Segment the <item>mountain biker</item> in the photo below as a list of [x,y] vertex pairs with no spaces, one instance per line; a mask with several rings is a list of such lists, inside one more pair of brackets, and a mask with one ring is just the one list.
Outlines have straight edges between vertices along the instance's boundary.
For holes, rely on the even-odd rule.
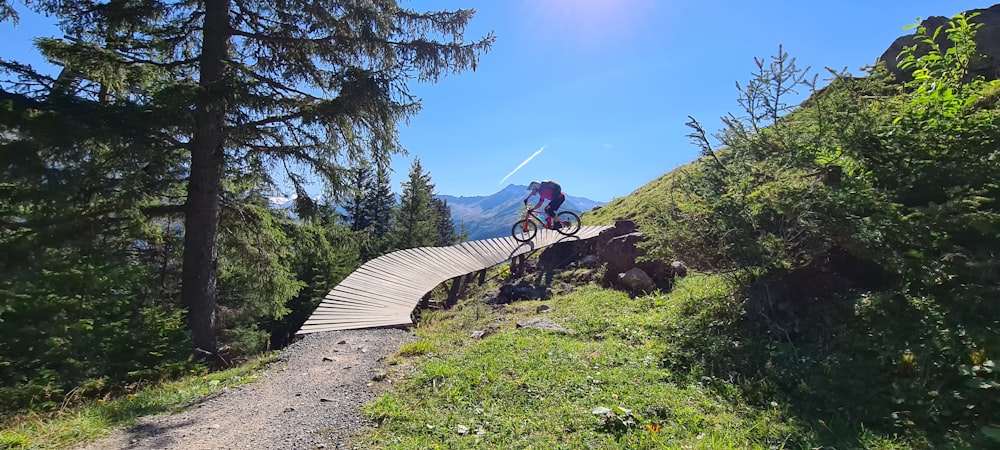
[[556,212],[565,200],[565,196],[562,192],[559,184],[553,181],[546,180],[541,182],[533,181],[527,186],[531,193],[522,201],[526,206],[528,201],[533,195],[539,194],[539,198],[538,202],[532,209],[538,209],[546,199],[549,203],[545,208],[549,221],[556,229],[562,225],[556,219]]

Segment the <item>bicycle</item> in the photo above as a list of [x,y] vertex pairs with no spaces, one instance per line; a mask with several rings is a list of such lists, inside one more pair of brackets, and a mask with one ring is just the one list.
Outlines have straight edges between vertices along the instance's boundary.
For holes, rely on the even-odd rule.
[[554,230],[559,233],[568,236],[573,235],[578,232],[581,227],[581,222],[580,218],[576,213],[569,211],[561,211],[556,214],[557,219],[561,226],[556,228],[548,214],[526,206],[523,218],[514,224],[511,232],[514,239],[520,242],[526,242],[532,240],[537,234],[539,227]]

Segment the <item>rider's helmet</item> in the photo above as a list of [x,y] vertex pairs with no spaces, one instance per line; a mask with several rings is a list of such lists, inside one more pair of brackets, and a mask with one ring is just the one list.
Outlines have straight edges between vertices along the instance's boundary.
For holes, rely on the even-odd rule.
[[536,190],[540,189],[540,183],[537,181],[533,181],[528,185],[528,189],[534,191],[538,191]]

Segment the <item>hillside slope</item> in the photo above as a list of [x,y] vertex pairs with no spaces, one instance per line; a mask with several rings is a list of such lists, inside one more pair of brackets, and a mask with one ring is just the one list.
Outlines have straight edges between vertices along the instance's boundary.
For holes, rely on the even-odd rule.
[[617,198],[606,204],[587,212],[582,215],[582,221],[589,225],[613,225],[616,220],[623,219],[633,220],[639,222],[649,218],[654,214],[656,205],[664,199],[676,194],[674,188],[683,176],[696,168],[697,161],[676,168],[662,175],[637,189],[626,196]]

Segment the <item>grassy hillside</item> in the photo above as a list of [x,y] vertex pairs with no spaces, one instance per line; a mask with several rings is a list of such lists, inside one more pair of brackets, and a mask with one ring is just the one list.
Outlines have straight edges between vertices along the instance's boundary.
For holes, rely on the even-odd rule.
[[[691,124],[704,156],[583,217],[586,222],[611,224],[617,218],[639,219],[651,257],[684,260],[697,274],[681,280],[671,290],[633,298],[587,281],[604,278],[584,268],[511,280],[509,267],[495,269],[491,280],[541,285],[558,293],[547,300],[491,305],[484,301],[498,286],[486,285],[450,310],[423,312],[416,332],[420,340],[401,349],[392,360],[391,384],[363,410],[376,424],[362,442],[373,448],[955,448],[1000,449],[1000,371],[995,370],[1000,342],[1000,148],[1000,82],[967,77],[975,28],[958,16],[944,33],[955,47],[902,58],[917,77],[901,85],[874,67],[866,77],[846,77],[813,94],[806,106],[791,112],[781,99],[792,88],[808,89],[808,79],[785,54],[759,61],[761,70],[746,85],[747,110],[731,116],[721,135],[726,152],[720,156],[696,121]],[[540,315],[575,331],[565,334],[517,327],[517,320]]]
[[[365,414],[378,425],[364,438],[364,448],[719,448],[912,448],[924,445],[919,437],[897,437],[889,433],[866,430],[863,423],[838,420],[834,414],[817,416],[797,398],[774,394],[765,386],[748,385],[745,380],[716,376],[696,361],[726,356],[741,344],[725,331],[740,319],[729,314],[737,300],[731,282],[722,276],[695,275],[681,280],[672,291],[634,298],[593,284],[579,285],[581,270],[556,273],[550,287],[573,285],[577,288],[546,300],[522,301],[503,306],[485,305],[476,293],[452,309],[425,314],[416,329],[419,341],[402,348],[391,362],[393,381],[388,390],[364,407]],[[572,334],[516,327],[516,321],[540,316],[573,330]],[[818,380],[802,381],[804,389],[825,390]],[[470,337],[475,330],[489,331],[483,339]],[[842,377],[852,369],[845,366],[844,371],[827,377]],[[551,312],[539,314],[537,308],[549,305]],[[502,267],[493,276],[503,276]]]
[[600,225],[613,225],[617,219],[626,219],[640,221],[650,218],[654,213],[656,205],[660,204],[664,199],[673,196],[678,180],[691,165],[689,164],[670,171],[642,186],[626,196],[617,198],[602,206],[582,214],[581,219],[585,224]]

